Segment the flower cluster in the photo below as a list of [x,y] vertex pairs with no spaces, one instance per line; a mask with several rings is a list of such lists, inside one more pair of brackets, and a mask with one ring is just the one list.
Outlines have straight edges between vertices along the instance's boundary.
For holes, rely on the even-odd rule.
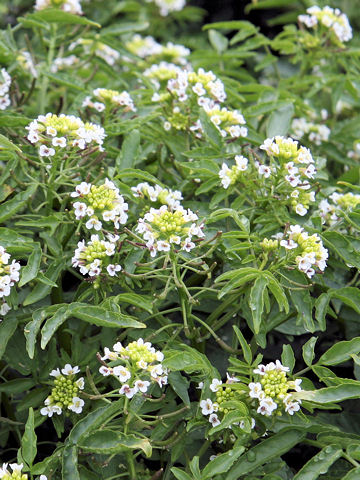
[[120,228],[120,224],[125,224],[128,217],[127,213],[128,209],[128,205],[124,200],[123,196],[119,194],[119,190],[113,183],[106,178],[105,183],[99,186],[84,182],[76,186],[75,191],[71,193],[71,197],[81,200],[74,202],[73,206],[75,210],[75,215],[78,220],[89,216],[85,226],[89,230],[94,229],[98,231],[102,230],[102,223],[99,218],[106,222],[110,221],[114,223],[115,228]]
[[125,46],[129,52],[151,63],[156,63],[157,60],[162,60],[176,64],[185,65],[187,62],[186,57],[190,55],[190,50],[182,45],[173,44],[172,42],[168,42],[166,45],[162,45],[156,41],[153,37],[149,36],[143,37],[136,33],[131,39],[125,43]]
[[76,47],[80,46],[83,48],[85,55],[94,55],[102,59],[111,66],[114,66],[116,62],[120,58],[120,54],[114,49],[105,44],[100,41],[96,38],[95,40],[91,39],[79,38],[75,42],[71,43],[69,47],[69,51],[73,51]]
[[[11,464],[3,463],[2,467],[0,467],[0,479],[3,480],[28,480],[28,475],[24,473],[22,473],[23,465],[22,463],[20,464],[15,463]],[[8,467],[10,467],[12,471],[11,473],[8,469]],[[42,480],[44,479],[39,479]]]
[[81,61],[80,60],[77,56],[73,55],[69,55],[71,56],[63,57],[59,57],[54,60],[52,65],[50,69],[52,73],[56,73],[58,71],[69,68],[70,67],[79,63]]
[[292,129],[294,133],[294,138],[300,139],[306,135],[308,136],[309,141],[314,143],[318,146],[322,144],[322,142],[327,142],[329,138],[331,131],[326,125],[322,124],[315,123],[311,121],[308,121],[304,118],[295,118],[292,122]]
[[50,376],[55,377],[54,386],[49,397],[45,401],[45,406],[40,411],[41,415],[51,417],[55,413],[59,415],[66,409],[70,410],[78,414],[82,412],[82,407],[84,406],[84,402],[78,395],[80,390],[84,390],[84,380],[82,376],[76,380],[75,375],[80,372],[78,365],[74,367],[67,363],[61,370],[58,368],[50,372]]
[[161,17],[162,16],[168,16],[170,12],[178,11],[182,10],[185,6],[186,4],[186,0],[146,0],[148,1],[152,1],[159,9]]
[[152,64],[149,68],[144,71],[144,76],[150,79],[154,85],[156,89],[160,88],[161,84],[168,81],[168,80],[176,78],[178,74],[182,71],[181,67],[173,63],[162,61],[158,64]]
[[249,383],[249,394],[250,398],[258,400],[258,404],[257,413],[268,416],[275,414],[281,414],[281,408],[291,415],[300,409],[300,401],[295,401],[292,394],[289,390],[302,391],[300,386],[302,379],[297,379],[294,381],[288,380],[286,373],[289,372],[289,368],[282,365],[280,361],[276,359],[276,363],[272,362],[266,365],[259,365],[253,372],[261,377],[260,382],[253,382]]
[[172,208],[176,208],[180,206],[180,202],[183,198],[181,192],[176,190],[174,191],[169,188],[162,188],[161,186],[157,185],[154,187],[150,185],[147,182],[143,182],[131,188],[134,196],[135,197],[148,199],[153,202],[159,202],[163,205],[165,204]]
[[357,207],[360,203],[360,195],[354,194],[351,192],[344,194],[340,194],[335,192],[328,197],[334,202],[330,203],[327,199],[323,199],[319,204],[320,215],[322,218],[322,222],[327,224],[332,225],[338,221],[339,217],[337,213],[338,210],[352,210]]
[[8,93],[10,89],[11,83],[11,77],[6,70],[7,69],[2,68],[0,71],[0,110],[5,110],[11,103],[10,98]]
[[158,251],[169,252],[173,246],[178,246],[183,250],[189,252],[196,246],[192,239],[193,235],[203,239],[204,235],[202,229],[204,225],[197,225],[198,216],[189,209],[184,209],[181,205],[177,206],[173,209],[163,204],[159,209],[151,208],[149,212],[145,214],[144,218],[140,218],[136,229],[143,237],[152,257],[156,256]]
[[168,80],[167,88],[170,93],[175,96],[180,102],[184,102],[191,96],[195,96],[199,105],[202,106],[207,102],[207,95],[216,102],[220,103],[226,100],[226,95],[224,85],[221,80],[216,77],[212,71],[206,72],[203,68],[199,68],[197,72],[188,72],[184,70],[180,71],[176,78]]
[[103,141],[106,135],[104,129],[96,124],[88,122],[84,123],[80,118],[75,116],[62,114],[58,115],[51,113],[39,116],[25,127],[29,132],[27,136],[28,140],[32,143],[39,146],[39,155],[45,157],[50,157],[55,155],[58,149],[62,149],[68,147],[75,147],[79,149],[84,149],[94,143],[102,150]]
[[275,236],[280,240],[280,246],[284,247],[287,251],[292,251],[298,270],[305,273],[309,279],[315,274],[315,266],[321,271],[324,271],[327,265],[326,261],[328,258],[328,250],[324,247],[320,238],[317,234],[309,235],[303,228],[298,225],[290,226],[288,231],[285,235],[281,233]]
[[209,102],[205,102],[203,106],[204,109],[211,121],[219,131],[222,137],[226,137],[228,135],[233,138],[246,137],[248,132],[246,127],[243,127],[246,123],[243,115],[236,110],[230,110],[225,107],[220,108],[220,107],[211,101]]
[[259,148],[265,151],[270,158],[271,162],[270,166],[256,162],[259,174],[265,178],[269,178],[272,175],[276,177],[279,184],[285,184],[285,190],[289,191],[289,186],[293,188],[288,192],[291,205],[297,214],[302,216],[306,214],[309,208],[310,203],[315,201],[315,192],[306,192],[312,187],[308,179],[314,179],[317,172],[314,163],[310,150],[302,146],[298,146],[298,142],[290,138],[285,138],[281,136],[277,136],[274,138],[267,138]]
[[[232,385],[240,381],[238,378],[231,376],[227,372],[227,379],[225,384],[220,380],[214,377],[210,385],[210,390],[216,394],[216,401],[214,402],[209,398],[205,399],[200,402],[200,406],[203,416],[209,416],[208,420],[214,428],[222,423],[220,418],[236,408],[234,407],[235,403],[231,404],[231,401],[236,400],[243,397],[243,391],[238,389],[233,389]],[[244,419],[242,421],[233,423],[243,429],[245,425]],[[255,428],[255,421],[253,418],[249,418],[251,429]]]
[[[99,277],[99,275],[106,272],[111,276],[117,276],[117,272],[121,271],[121,265],[110,263],[109,257],[111,257],[115,254],[116,244],[119,238],[119,236],[108,234],[107,238],[110,241],[101,240],[98,235],[92,235],[91,240],[86,244],[84,239],[78,243],[78,247],[75,251],[72,260],[72,264],[74,267],[78,267],[82,275],[88,275],[91,277]],[[94,286],[99,285],[96,282]]]
[[39,11],[48,8],[59,8],[66,12],[80,15],[83,13],[82,10],[80,0],[36,0],[35,10]]
[[[145,342],[141,337],[137,340],[130,343],[125,347],[119,342],[113,345],[113,351],[105,346],[104,355],[101,359],[104,364],[100,367],[99,371],[103,376],[107,376],[111,375],[117,378],[122,385],[119,391],[120,394],[125,396],[130,399],[137,393],[146,393],[152,382],[156,382],[160,387],[167,384],[167,369],[161,363],[164,358],[163,353],[155,349],[150,342]],[[110,366],[105,363],[106,359],[112,362]],[[117,365],[113,366],[114,361]]]
[[330,29],[338,41],[343,42],[349,41],[352,37],[352,29],[349,23],[348,17],[337,8],[334,9],[326,5],[323,9],[317,6],[312,6],[306,10],[308,15],[300,15],[298,18],[299,22],[304,24],[307,28],[312,28],[318,25],[326,27],[326,29]]
[[18,62],[22,69],[28,72],[35,78],[39,77],[38,76],[37,66],[34,61],[31,54],[27,51],[22,51],[16,58],[17,62]]
[[222,184],[225,189],[234,184],[242,178],[243,172],[248,169],[248,159],[240,155],[236,155],[235,160],[236,164],[229,168],[227,164],[223,162],[221,170],[219,171],[219,175]]
[[16,262],[16,260],[12,260],[11,265],[9,263],[11,256],[9,253],[7,253],[4,247],[0,246],[0,297],[1,301],[0,308],[0,316],[4,316],[10,309],[9,305],[4,301],[4,297],[10,296],[11,288],[17,282],[19,281],[19,277],[20,263]]
[[132,111],[136,111],[133,101],[129,93],[125,91],[121,92],[116,91],[103,88],[98,88],[93,91],[93,96],[97,99],[94,103],[89,95],[86,97],[82,105],[84,107],[88,107],[93,108],[100,112],[104,111],[105,109],[112,110],[116,108],[122,107],[124,110],[124,112]]

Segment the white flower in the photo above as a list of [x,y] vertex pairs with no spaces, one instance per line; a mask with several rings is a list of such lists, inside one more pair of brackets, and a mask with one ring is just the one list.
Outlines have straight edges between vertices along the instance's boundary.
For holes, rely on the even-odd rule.
[[67,144],[66,139],[65,137],[56,137],[52,139],[52,145],[54,146],[58,146],[62,148],[66,147]]
[[82,412],[82,406],[83,408],[85,401],[78,397],[73,397],[72,402],[72,404],[68,406],[68,409],[78,414]]
[[75,382],[75,385],[81,390],[83,390],[85,385],[84,379],[85,378],[81,377]]
[[280,241],[280,245],[289,250],[294,249],[298,247],[298,244],[291,239],[287,239],[289,240],[282,240]]
[[256,383],[252,382],[250,383],[249,384],[249,390],[250,388],[249,396],[252,398],[259,398],[263,392],[261,383],[257,382]]
[[102,223],[99,221],[97,217],[92,217],[86,222],[85,227],[90,230],[93,229],[97,230],[95,231],[100,231],[102,227]]
[[129,370],[126,367],[122,366],[115,366],[117,367],[113,367],[113,374],[118,377],[121,383],[123,383],[127,381],[127,380],[131,378],[131,374]]
[[117,276],[117,272],[121,271],[122,267],[120,265],[110,264],[107,267],[107,272],[108,272],[110,276]]
[[306,215],[307,211],[307,209],[300,203],[299,202],[296,206],[295,210],[298,215],[302,216]]
[[108,376],[112,374],[113,374],[113,369],[109,367],[107,367],[103,365],[99,369],[99,373],[104,376]]
[[60,370],[59,368],[52,370],[49,375],[55,377],[56,377],[61,375]]
[[66,364],[61,370],[62,374],[65,375],[73,375],[80,372],[80,370],[78,366],[73,367],[69,364]]
[[87,215],[87,206],[85,203],[81,202],[75,202],[73,205],[75,212],[76,219],[80,219]]
[[120,394],[122,395],[126,395],[126,397],[130,399],[137,393],[137,389],[134,387],[135,388],[131,388],[128,384],[124,384],[119,391]]
[[213,413],[214,411],[213,403],[210,398],[205,400],[202,400],[200,403],[200,407],[202,410],[202,414],[205,415],[209,415]]
[[212,381],[212,383],[210,385],[210,390],[214,392],[217,392],[219,389],[220,385],[222,385],[222,381],[216,378],[215,377]]
[[265,179],[266,178],[270,177],[271,173],[271,168],[269,166],[265,165],[259,165],[258,170],[259,175],[263,175]]
[[148,389],[149,385],[150,387],[150,382],[145,380],[146,381],[140,380],[138,380],[134,382],[134,385],[140,392],[145,393]]
[[40,414],[44,416],[52,417],[55,412],[58,416],[59,415],[62,413],[62,408],[57,405],[49,405],[44,407],[40,410]]
[[265,399],[260,400],[258,410],[257,408],[257,413],[259,413],[263,415],[270,416],[275,409],[277,409],[277,403],[273,401],[273,399],[269,397],[263,398]]
[[214,413],[211,413],[209,417],[209,421],[212,425],[214,427],[218,426],[221,423],[219,419],[218,420],[218,416]]
[[55,151],[54,149],[50,147],[50,148],[45,145],[41,145],[39,151],[39,155],[45,157],[54,156],[56,152]]

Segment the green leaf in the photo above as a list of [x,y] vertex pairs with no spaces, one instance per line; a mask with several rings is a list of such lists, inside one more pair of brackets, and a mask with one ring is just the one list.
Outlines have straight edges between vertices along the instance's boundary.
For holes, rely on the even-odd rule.
[[289,367],[290,370],[290,374],[292,372],[295,365],[295,358],[294,353],[292,347],[288,344],[284,344],[281,356],[281,361],[283,365]]
[[[53,287],[50,285],[45,284],[39,281],[34,288],[25,299],[23,303],[24,306],[30,305],[42,299],[48,295]],[[66,268],[66,265],[62,259],[58,259],[50,264],[46,272],[45,276],[52,282],[56,282],[62,270]]]
[[313,391],[303,391],[294,393],[294,397],[309,401],[314,402],[321,404],[334,403],[343,401],[348,399],[357,398],[360,396],[360,382],[355,382],[358,384],[346,384],[325,388],[320,389]]
[[75,446],[69,446],[67,444],[63,450],[62,461],[62,480],[80,480],[80,476],[77,468],[78,464],[77,450]]
[[42,255],[42,251],[39,243],[34,243],[34,249],[28,258],[27,265],[21,269],[21,277],[18,286],[21,287],[27,283],[32,280],[37,276],[40,266]]
[[168,378],[169,383],[177,395],[181,398],[185,405],[190,406],[190,401],[188,392],[189,386],[189,381],[182,376],[180,372],[170,372]]
[[264,274],[268,281],[268,287],[274,296],[279,306],[280,311],[285,310],[286,313],[290,312],[289,311],[289,305],[285,292],[283,288],[280,284],[270,272],[264,272]]
[[319,324],[320,329],[325,332],[326,326],[326,315],[329,307],[330,295],[327,293],[323,293],[316,299],[315,304],[315,317]]
[[121,432],[117,432],[105,429],[90,434],[86,437],[81,439],[79,446],[82,450],[102,454],[113,454],[126,451],[131,451],[141,449],[147,457],[151,457],[152,449],[151,444],[147,438],[140,438],[133,434],[125,434]]
[[149,296],[144,295],[140,295],[133,293],[122,293],[112,297],[108,297],[109,299],[113,299],[113,301],[121,306],[123,303],[127,303],[133,305],[146,311],[153,314],[153,299]]
[[4,392],[8,394],[17,394],[22,393],[27,390],[33,387],[36,383],[33,378],[19,378],[12,380],[8,380],[7,382],[0,384],[0,392]]
[[5,316],[5,317],[0,323],[0,359],[1,359],[6,349],[7,344],[10,339],[16,330],[18,325],[18,320],[17,320],[10,316]]
[[21,451],[22,457],[27,464],[27,465],[32,466],[34,460],[37,453],[37,437],[35,433],[34,417],[34,413],[33,408],[30,408],[28,418],[25,427],[24,436],[23,434],[21,445]]
[[222,454],[218,455],[206,465],[202,472],[203,479],[206,480],[206,479],[216,475],[228,472],[228,471],[235,461],[241,456],[245,449],[246,448],[242,446],[238,446],[227,452]]
[[117,36],[125,33],[146,30],[149,26],[149,22],[143,21],[145,22],[129,22],[115,23],[108,27],[101,29],[101,37],[108,35],[112,35]]
[[324,448],[308,461],[298,472],[294,477],[294,480],[316,480],[321,474],[326,474],[331,465],[337,461],[342,455],[343,451],[339,446],[335,445],[329,445]]
[[288,104],[283,106],[277,110],[273,111],[269,117],[267,128],[267,137],[273,137],[277,135],[286,135],[289,131],[291,120],[294,113],[294,106],[292,102]]
[[249,302],[249,306],[252,314],[254,330],[254,334],[258,334],[260,330],[262,314],[264,310],[264,299],[265,291],[267,287],[268,283],[266,276],[258,276],[250,292]]
[[136,320],[134,317],[116,312],[109,311],[101,307],[78,303],[73,303],[71,306],[71,315],[84,321],[99,326],[115,328],[145,328],[146,325]]
[[329,290],[328,293],[332,298],[336,298],[340,300],[351,308],[358,313],[360,313],[360,292],[358,288],[352,287],[345,287],[334,290],[334,289]]
[[357,250],[356,246],[353,246],[349,238],[339,233],[333,231],[329,231],[321,234],[322,239],[325,245],[335,252],[338,256],[344,260],[346,264],[352,265],[357,268],[360,268],[360,255]]
[[28,14],[24,17],[20,17],[16,20],[25,27],[32,26],[32,22],[39,22],[40,26],[42,22],[48,23],[57,23],[71,25],[89,25],[94,27],[101,28],[100,24],[89,19],[83,16],[72,14],[64,11],[60,9],[46,9],[32,13]]
[[84,418],[80,419],[72,429],[68,437],[68,442],[72,445],[78,443],[82,437],[87,435],[93,431],[98,429],[113,417],[117,416],[122,410],[124,402],[123,397],[120,400],[112,402],[111,404],[99,408],[87,414]]
[[212,123],[207,114],[203,109],[201,109],[200,114],[200,120],[205,136],[213,146],[221,146],[223,142],[222,138],[219,131],[217,129],[213,123]]
[[250,346],[246,341],[243,335],[239,329],[235,324],[233,328],[238,339],[243,352],[244,360],[250,365],[252,362],[252,357],[253,359],[252,352]]
[[181,350],[168,350],[162,364],[173,371],[183,370],[188,373],[199,371],[205,376],[209,378],[219,378],[219,374],[205,355],[186,345],[182,344],[181,346]]
[[209,40],[214,49],[220,54],[226,51],[228,44],[229,43],[227,38],[226,37],[215,30],[211,28],[208,32],[208,34]]
[[26,340],[26,349],[28,354],[31,359],[33,359],[35,350],[36,340],[37,335],[43,322],[49,314],[55,313],[58,308],[61,308],[62,304],[57,304],[45,308],[41,308],[34,311],[32,315],[33,320],[26,324],[24,329],[24,333]]
[[360,351],[360,337],[357,337],[349,341],[344,341],[338,342],[328,349],[320,358],[317,363],[321,365],[336,365],[344,362],[350,359],[352,354],[358,354]]
[[139,130],[135,129],[125,136],[122,146],[121,151],[116,160],[116,170],[120,173],[122,169],[130,168],[134,167],[139,153],[140,143],[140,134]]
[[358,467],[351,470],[343,477],[342,476],[342,480],[358,480],[360,477],[360,467]]
[[173,473],[177,480],[194,480],[193,477],[192,477],[184,471],[176,467],[172,467],[174,468],[171,468],[171,472]]
[[282,431],[256,445],[247,452],[247,454],[240,458],[236,464],[230,469],[228,474],[225,478],[225,480],[238,480],[239,477],[257,469],[262,465],[266,464],[274,458],[278,458],[288,451],[305,437],[306,433],[302,431],[294,430],[282,430]]
[[117,172],[116,178],[127,178],[134,179],[138,180],[139,179],[156,184],[157,184],[165,188],[165,185],[161,182],[154,176],[149,173],[148,172],[137,169],[130,168],[126,168],[119,172]]
[[[0,134],[0,151],[3,150],[8,150],[12,151],[21,152],[21,149],[10,141],[8,138],[3,135]],[[0,125],[4,124],[2,125],[10,126],[6,123],[3,124],[3,121],[6,122],[6,120],[4,120],[4,117],[0,117],[1,120]],[[27,121],[25,125],[28,123]],[[19,125],[18,123],[17,126]]]
[[41,332],[41,348],[44,350],[52,337],[56,331],[66,320],[71,314],[71,308],[68,304],[63,306],[60,306],[54,315],[47,320]]
[[0,223],[1,223],[8,219],[12,217],[20,210],[24,207],[31,196],[35,193],[37,187],[36,185],[32,185],[25,190],[17,194],[11,199],[5,202],[0,205]]
[[314,358],[315,354],[314,350],[317,339],[317,337],[312,337],[303,345],[302,350],[302,352],[303,358],[307,366],[311,366]]

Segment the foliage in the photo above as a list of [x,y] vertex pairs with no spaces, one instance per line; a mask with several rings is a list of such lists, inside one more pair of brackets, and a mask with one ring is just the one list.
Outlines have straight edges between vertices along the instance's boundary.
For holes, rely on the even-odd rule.
[[200,25],[205,12],[180,0],[107,2],[67,0],[37,0],[34,6],[20,0],[0,8],[3,14],[18,18],[0,32],[0,262],[1,456],[0,478],[81,479],[275,480],[356,479],[360,471],[360,436],[355,410],[360,392],[359,268],[360,194],[359,180],[360,50],[350,26],[357,28],[355,19],[322,4],[305,9],[301,2],[255,1],[246,9],[288,8],[268,23],[283,26],[270,39],[246,19]]

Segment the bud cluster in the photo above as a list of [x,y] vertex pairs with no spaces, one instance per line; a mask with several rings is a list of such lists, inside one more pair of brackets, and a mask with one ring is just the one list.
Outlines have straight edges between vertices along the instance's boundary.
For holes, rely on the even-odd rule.
[[78,243],[78,247],[75,251],[72,260],[72,265],[79,268],[82,275],[88,275],[91,277],[96,277],[99,282],[99,275],[107,272],[111,276],[116,276],[121,269],[121,265],[110,263],[109,257],[112,257],[116,252],[116,243],[119,239],[119,236],[108,234],[107,237],[109,241],[101,240],[98,235],[92,235],[91,240],[86,244],[84,239]]
[[231,138],[246,137],[248,132],[247,128],[242,125],[246,124],[245,120],[242,114],[235,110],[230,110],[225,107],[220,108],[220,107],[211,101],[209,102],[205,102],[203,106],[204,109],[211,121],[219,131],[222,137],[227,137],[229,134]]
[[105,364],[100,367],[99,371],[103,376],[107,376],[111,375],[117,378],[122,385],[119,391],[120,394],[125,396],[130,399],[137,393],[146,393],[152,382],[156,382],[161,387],[167,384],[167,369],[161,363],[164,358],[163,353],[155,349],[150,342],[145,342],[141,337],[137,341],[133,341],[125,347],[119,342],[113,345],[113,351],[105,346],[104,355],[101,359],[103,363],[107,360],[118,363],[114,366]]
[[189,252],[196,246],[192,239],[193,235],[199,238],[205,237],[202,230],[203,225],[197,225],[198,216],[189,209],[184,209],[181,205],[177,206],[173,209],[163,204],[159,209],[151,208],[149,212],[145,214],[144,218],[140,218],[136,229],[143,237],[152,257],[156,256],[158,251],[169,252],[173,246],[178,246],[183,250]]
[[235,155],[235,164],[230,169],[224,161],[221,169],[219,172],[219,176],[221,180],[222,186],[226,189],[231,185],[233,185],[239,181],[243,177],[243,173],[248,169],[248,159],[240,155]]
[[[22,473],[23,466],[22,462],[21,464],[14,463],[14,464],[3,463],[2,467],[0,467],[0,479],[3,480],[28,480],[28,475],[24,473]],[[8,467],[10,467],[12,471],[11,473],[8,469]]]
[[5,110],[11,103],[9,95],[8,91],[9,92],[11,84],[11,77],[8,73],[4,67],[0,71],[0,110]]
[[85,217],[90,217],[85,225],[88,230],[94,229],[98,231],[102,230],[102,223],[99,218],[106,222],[110,221],[114,223],[115,228],[120,228],[120,224],[125,224],[128,218],[127,212],[128,210],[128,205],[124,200],[123,196],[119,194],[119,189],[115,186],[113,182],[106,179],[104,184],[98,186],[83,182],[75,187],[75,192],[71,192],[71,197],[81,199],[81,201],[74,202],[73,206],[75,210],[75,215],[77,219],[81,219]]
[[253,372],[260,376],[260,382],[253,382],[249,383],[249,394],[250,398],[258,400],[258,404],[257,413],[268,416],[275,415],[281,415],[281,408],[291,415],[300,409],[300,401],[295,401],[292,396],[289,390],[301,391],[300,385],[302,381],[298,379],[294,381],[288,380],[286,374],[290,369],[282,365],[280,361],[276,359],[276,363],[272,362],[266,365],[259,365]]
[[331,226],[339,220],[338,212],[342,210],[346,211],[350,211],[356,208],[360,203],[360,195],[349,192],[345,194],[340,194],[335,192],[328,197],[334,202],[330,203],[327,199],[323,199],[319,204],[320,215],[322,218],[323,223],[326,223]]
[[349,23],[348,17],[337,8],[333,9],[332,7],[326,6],[322,9],[317,6],[311,6],[306,11],[308,15],[300,15],[298,18],[299,22],[305,25],[306,27],[311,28],[325,27],[326,32],[330,31],[332,34],[330,38],[337,44],[349,41],[352,37],[352,29]]
[[9,305],[4,301],[4,297],[10,296],[11,289],[19,279],[20,263],[16,262],[16,260],[12,260],[11,265],[9,263],[11,256],[10,254],[6,252],[5,248],[0,245],[0,297],[1,301],[0,306],[0,316],[4,316],[10,309]]
[[116,61],[120,59],[120,55],[118,51],[110,47],[104,43],[98,40],[99,36],[97,34],[94,39],[86,38],[80,38],[75,41],[71,43],[68,50],[71,51],[75,50],[78,46],[82,47],[85,55],[81,56],[94,55],[102,59],[111,66],[115,65]]
[[74,14],[82,15],[82,10],[80,0],[36,0],[35,6],[35,10],[39,11],[48,8],[59,8],[64,11],[69,13]]
[[163,205],[165,204],[172,208],[176,208],[180,206],[180,202],[183,198],[181,192],[176,190],[174,191],[169,188],[163,188],[159,185],[151,186],[146,182],[142,182],[135,186],[131,187],[134,197],[147,199],[153,202],[158,202]]
[[[209,398],[205,399],[200,402],[200,406],[203,415],[208,416],[209,414],[209,421],[213,427],[217,426],[221,424],[221,419],[218,417],[222,417],[237,407],[233,406],[230,406],[229,401],[233,400],[242,399],[243,395],[243,391],[236,389],[236,390],[231,387],[232,384],[239,382],[238,378],[231,376],[227,372],[227,379],[225,384],[220,380],[216,378],[212,379],[210,386],[210,390],[216,394],[216,401],[214,402]],[[244,421],[236,422],[233,425],[237,425],[241,428],[244,428]],[[255,426],[255,420],[250,417],[251,426],[252,430]]]
[[328,142],[331,131],[326,125],[312,122],[307,120],[304,118],[295,118],[292,122],[292,129],[294,133],[294,138],[300,139],[305,136],[307,136],[309,141],[313,143],[318,146],[324,142]]
[[76,148],[82,150],[94,143],[99,146],[99,150],[102,150],[103,141],[106,136],[104,129],[96,124],[88,122],[85,123],[78,117],[71,115],[47,113],[45,116],[41,115],[25,127],[29,132],[27,136],[28,140],[39,147],[39,155],[43,157],[50,157],[55,155],[59,149],[70,148]]
[[130,53],[137,56],[151,64],[157,63],[162,60],[166,62],[183,65],[187,64],[186,57],[190,55],[190,50],[182,45],[177,45],[169,42],[164,46],[159,43],[151,36],[142,37],[141,35],[135,34],[131,39],[125,43],[125,46]]
[[50,376],[55,377],[54,386],[49,397],[45,401],[45,406],[40,411],[41,415],[47,416],[51,417],[54,413],[60,415],[65,408],[78,414],[82,412],[82,407],[84,406],[84,402],[78,395],[80,390],[84,390],[84,381],[83,376],[76,380],[75,375],[80,372],[78,365],[74,367],[67,363],[61,370],[58,368],[50,372]]
[[317,171],[314,165],[314,161],[312,156],[310,150],[302,146],[298,146],[298,142],[290,138],[285,138],[281,136],[266,139],[260,147],[270,158],[270,165],[266,165],[255,162],[259,174],[265,178],[272,177],[278,192],[286,195],[289,200],[292,207],[297,214],[303,216],[307,213],[310,203],[315,201],[315,191],[308,192],[312,187],[308,179],[314,179]]
[[91,97],[87,96],[83,102],[82,107],[88,107],[93,108],[99,112],[103,112],[105,110],[113,111],[114,109],[123,108],[124,112],[132,111],[136,111],[132,98],[127,91],[120,92],[103,88],[98,88],[93,91],[93,97],[95,97],[96,101],[92,101]]

